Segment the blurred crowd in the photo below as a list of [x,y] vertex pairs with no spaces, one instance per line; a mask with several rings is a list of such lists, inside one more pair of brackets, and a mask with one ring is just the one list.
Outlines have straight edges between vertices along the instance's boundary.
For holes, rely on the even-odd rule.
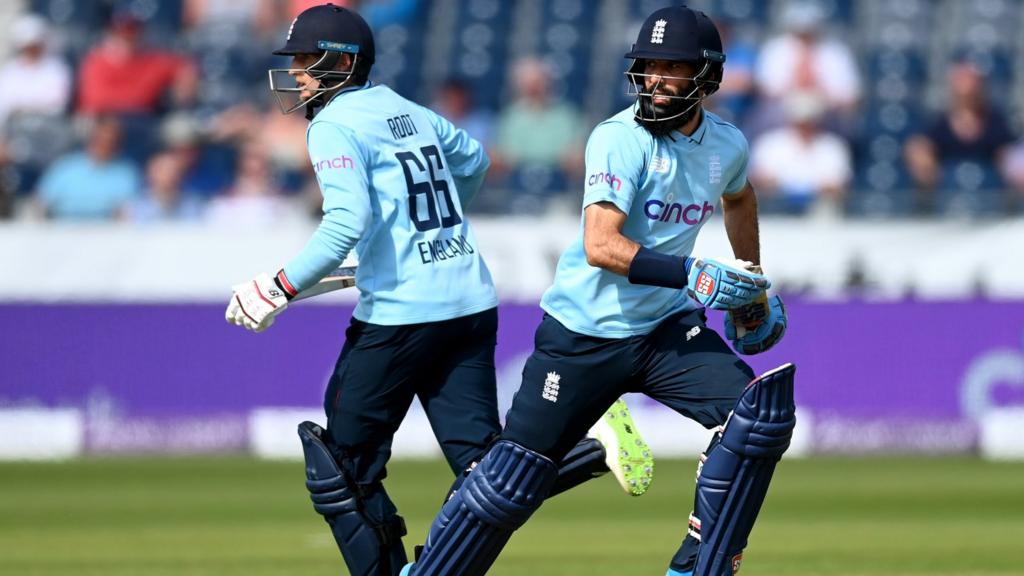
[[[266,69],[289,65],[269,53],[281,42],[294,15],[319,0],[186,0],[160,3],[112,0],[88,2],[95,21],[71,27],[53,22],[53,2],[28,2],[8,20],[0,38],[9,48],[0,69],[0,217],[24,219],[162,221],[201,221],[250,225],[316,218],[320,202],[305,149],[305,120],[301,114],[282,115],[265,85]],[[997,216],[1017,213],[1024,205],[1024,148],[1013,119],[1020,110],[1001,109],[990,95],[989,67],[970,51],[953,52],[941,69],[945,89],[934,111],[913,94],[899,95],[916,112],[896,137],[884,131],[893,114],[879,99],[866,97],[868,89],[884,94],[900,83],[881,84],[886,77],[866,77],[864,58],[829,24],[820,2],[794,1],[779,4],[778,25],[756,42],[737,32],[732,19],[719,18],[728,59],[722,88],[706,106],[739,126],[750,139],[750,178],[760,195],[763,212],[812,217],[841,217],[864,212],[860,189],[872,189],[892,206],[906,202],[891,214],[927,216],[950,213],[950,189],[962,203],[983,197]],[[430,106],[486,144],[494,162],[488,186],[502,193],[481,196],[479,211],[535,214],[561,208],[578,209],[584,143],[591,127],[615,109],[596,109],[558,86],[559,63],[543,57],[518,54],[507,62],[508,87],[499,105],[483,105],[475,83],[453,72],[431,84],[429,93],[404,94]],[[431,14],[431,3],[417,0],[333,1],[359,9],[377,31],[415,27]],[[625,79],[614,73],[612,90],[625,89]],[[877,166],[888,166],[897,176],[883,178]],[[889,164],[871,163],[883,155]]]

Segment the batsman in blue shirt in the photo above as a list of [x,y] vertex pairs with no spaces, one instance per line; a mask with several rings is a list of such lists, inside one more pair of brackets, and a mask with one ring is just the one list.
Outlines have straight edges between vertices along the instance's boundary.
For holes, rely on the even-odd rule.
[[[372,30],[357,13],[328,3],[302,12],[291,25],[285,46],[275,54],[292,56],[292,69],[270,70],[270,84],[286,113],[304,109],[310,123],[307,136],[310,157],[323,197],[323,221],[305,248],[276,275],[263,274],[235,287],[225,315],[228,321],[259,333],[269,327],[294,296],[337,268],[353,249],[360,259],[355,282],[361,294],[325,396],[326,430],[308,421],[298,426],[306,461],[307,485],[315,510],[326,518],[352,576],[394,576],[406,563],[404,523],[382,485],[394,435],[414,399],[419,398],[458,485],[500,433],[494,359],[497,325],[495,289],[464,210],[482,183],[490,161],[479,143],[438,115],[367,79],[375,57]],[[652,461],[621,400],[588,438],[584,429],[561,460],[555,494],[611,470],[629,494],[640,495],[650,484]]]
[[[768,279],[761,274],[756,198],[747,178],[748,145],[738,129],[702,108],[702,100],[715,92],[721,80],[725,58],[717,28],[705,14],[679,6],[659,9],[646,20],[630,53],[627,79],[637,98],[635,104],[597,126],[587,143],[582,222],[577,239],[561,257],[553,284],[541,300],[545,313],[502,436],[436,517],[421,557],[404,571],[419,576],[484,575],[512,534],[538,508],[557,480],[556,464],[615,399],[627,392],[643,393],[717,433],[700,460],[694,507],[688,519],[679,516],[687,535],[669,564],[668,575],[722,576],[735,574],[777,462],[788,447],[794,424],[793,365],[787,364],[756,378],[753,372],[705,322],[704,307],[727,310],[725,333],[739,353],[752,354],[767,350],[782,338],[787,322],[780,297],[767,298]],[[720,205],[735,259],[702,258],[692,255],[697,234]]]

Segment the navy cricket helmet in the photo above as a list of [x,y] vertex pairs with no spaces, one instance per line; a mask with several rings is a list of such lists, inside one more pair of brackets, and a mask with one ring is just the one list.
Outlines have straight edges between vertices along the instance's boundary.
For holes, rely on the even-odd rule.
[[[277,97],[283,111],[286,115],[305,106],[307,118],[312,118],[316,107],[325,105],[326,95],[344,87],[365,84],[375,59],[375,46],[372,31],[364,19],[356,12],[341,6],[328,3],[309,8],[298,15],[291,24],[284,46],[272,53],[280,56],[317,55],[317,60],[306,68],[271,69],[269,73],[270,88]],[[305,85],[298,85],[293,75],[303,72],[318,83],[316,87],[309,88]],[[346,70],[336,70],[342,54],[353,55],[351,66]],[[307,89],[314,95],[304,100],[300,94]]]
[[[721,81],[726,57],[723,51],[721,38],[716,26],[705,13],[680,5],[660,9],[651,14],[642,25],[636,42],[624,57],[634,60],[627,73],[629,93],[637,98],[635,119],[654,134],[666,134],[688,122],[696,112],[698,104],[717,90]],[[655,84],[648,86],[647,79],[656,76],[644,73],[647,60],[659,60],[689,62],[695,65],[696,71],[691,77],[674,77],[660,76]],[[692,82],[692,89],[685,95],[658,92],[665,78]],[[653,98],[656,91],[660,97],[670,98],[671,103],[666,105],[654,105]]]

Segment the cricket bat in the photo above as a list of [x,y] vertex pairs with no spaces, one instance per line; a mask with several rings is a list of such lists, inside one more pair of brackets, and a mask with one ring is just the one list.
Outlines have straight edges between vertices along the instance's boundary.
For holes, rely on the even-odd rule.
[[356,266],[344,266],[336,269],[323,278],[316,284],[298,293],[290,302],[293,302],[324,294],[338,290],[355,286]]

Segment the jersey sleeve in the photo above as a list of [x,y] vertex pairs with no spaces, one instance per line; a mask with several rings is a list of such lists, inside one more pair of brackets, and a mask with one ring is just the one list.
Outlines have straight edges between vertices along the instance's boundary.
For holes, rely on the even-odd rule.
[[448,120],[427,108],[421,107],[424,113],[428,117],[442,147],[442,151],[448,164],[449,171],[455,183],[462,207],[466,208],[480,188],[490,164],[490,160],[481,143],[473,138],[464,130],[457,127]]
[[633,200],[640,186],[642,174],[646,164],[644,152],[636,138],[625,125],[613,121],[599,124],[592,133],[587,143],[585,156],[586,168],[584,202],[584,207],[601,202],[611,202],[624,213],[628,214]]
[[369,225],[372,215],[367,172],[370,156],[355,138],[343,128],[324,122],[314,122],[308,131],[307,140],[310,156],[323,198],[323,215],[321,223],[303,250],[284,267],[285,276],[300,291],[313,285],[343,262]]
[[723,194],[727,196],[739,193],[744,189],[748,181],[749,161],[750,154],[748,140],[736,129],[739,152],[731,170],[732,177],[724,189]]

